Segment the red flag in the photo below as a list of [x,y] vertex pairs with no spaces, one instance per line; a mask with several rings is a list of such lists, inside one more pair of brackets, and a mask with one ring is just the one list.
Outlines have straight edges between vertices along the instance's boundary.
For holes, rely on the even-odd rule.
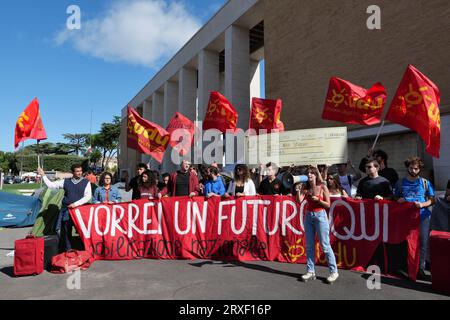
[[374,125],[381,121],[382,114],[386,99],[386,92],[384,86],[380,83],[376,83],[369,90],[355,85],[345,80],[333,76],[330,80],[329,88],[322,115],[323,119],[339,121],[349,124]]
[[166,130],[171,135],[170,144],[174,149],[178,151],[181,156],[183,156],[187,154],[192,146],[195,129],[194,123],[177,111],[170,121]]
[[236,130],[238,115],[234,108],[228,100],[222,95],[218,92],[211,92],[208,107],[203,124],[203,130],[214,129],[219,129],[222,133],[226,133],[227,129]]
[[127,134],[128,132],[127,146],[140,152],[151,156],[160,163],[161,163],[170,139],[170,134],[163,128],[143,118],[132,108],[128,106],[128,127]]
[[252,107],[250,117],[250,121],[249,128],[254,129],[258,132],[260,129],[273,130],[277,130],[280,132],[284,132],[284,124],[280,119],[282,108],[282,99],[273,100],[256,98],[252,98]]
[[29,139],[35,139],[39,141],[47,139],[46,130],[45,132],[40,114],[39,106],[39,102],[37,98],[34,98],[33,100],[22,113],[19,117],[16,123],[15,132],[15,138],[14,145],[16,149],[21,141]]
[[398,88],[387,115],[386,119],[390,121],[407,127],[417,132],[425,142],[427,152],[434,157],[439,158],[440,154],[440,113],[439,109],[440,97],[440,93],[438,87],[429,79],[413,66],[409,65]]

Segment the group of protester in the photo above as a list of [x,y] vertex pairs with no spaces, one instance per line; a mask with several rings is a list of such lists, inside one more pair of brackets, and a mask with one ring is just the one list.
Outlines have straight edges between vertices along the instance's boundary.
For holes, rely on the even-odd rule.
[[[137,165],[137,175],[130,180],[126,174],[123,178],[126,192],[132,191],[132,199],[160,199],[164,197],[177,196],[234,197],[261,195],[293,195],[299,203],[306,201],[305,229],[307,241],[307,273],[301,277],[305,281],[315,278],[314,262],[315,258],[315,239],[317,235],[329,266],[330,274],[327,279],[330,284],[339,277],[335,257],[329,241],[330,228],[326,211],[330,206],[332,197],[354,197],[358,199],[392,200],[400,203],[413,202],[420,211],[420,257],[419,278],[423,277],[427,259],[431,212],[429,208],[434,204],[434,189],[430,181],[419,176],[424,165],[420,158],[412,157],[405,161],[407,175],[401,180],[395,170],[387,166],[388,155],[380,149],[374,152],[370,150],[368,156],[362,159],[358,171],[350,162],[336,165],[336,173],[331,175],[329,166],[311,166],[304,168],[287,168],[290,173],[297,172],[304,178],[288,189],[278,177],[282,171],[272,162],[251,170],[244,163],[236,165],[231,179],[219,170],[217,164],[199,167],[193,166],[188,160],[183,160],[178,171],[171,174],[165,173],[160,176],[159,172],[151,170],[144,162]],[[37,169],[47,187],[65,190],[62,210],[55,230],[64,235],[67,250],[71,249],[69,235],[72,224],[68,210],[90,202],[114,204],[122,201],[119,189],[113,186],[113,175],[106,171],[100,176],[97,187],[97,178],[90,172],[84,179],[81,165],[74,165],[72,168],[73,178],[52,182],[48,179],[42,169]],[[374,263],[382,264],[380,252],[374,256]],[[450,202],[450,180],[446,192],[445,199]],[[396,248],[391,247],[391,253],[396,254]],[[351,189],[359,181],[355,192]],[[92,197],[92,187],[96,189]],[[361,172],[367,176],[362,178]]]

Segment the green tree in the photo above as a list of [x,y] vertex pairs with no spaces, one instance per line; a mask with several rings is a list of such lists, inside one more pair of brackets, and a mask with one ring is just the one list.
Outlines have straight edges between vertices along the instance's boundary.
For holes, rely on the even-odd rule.
[[92,146],[99,150],[102,155],[102,161],[101,165],[102,171],[106,168],[113,157],[117,155],[119,145],[119,141],[121,128],[121,121],[120,117],[116,116],[113,119],[112,123],[102,123],[101,129],[99,133],[92,136]]
[[97,149],[93,149],[92,154],[91,152],[90,158],[93,163],[97,163],[98,162],[102,159],[102,155],[101,151]]
[[75,153],[77,156],[81,154],[79,153],[83,151],[86,149],[88,141],[89,135],[90,134],[63,134],[64,139],[65,139],[69,141],[68,145],[70,145],[73,150],[71,152]]
[[39,154],[50,155],[68,155],[73,152],[74,152],[74,148],[70,144],[64,143],[43,143],[38,146],[37,145],[37,144],[30,145],[25,147],[23,151],[25,155],[36,154],[37,154],[39,150]]
[[20,169],[20,164],[17,159],[15,154],[7,152],[8,153],[2,152],[0,152],[0,167],[3,172],[7,174],[11,170],[13,174],[18,174]]

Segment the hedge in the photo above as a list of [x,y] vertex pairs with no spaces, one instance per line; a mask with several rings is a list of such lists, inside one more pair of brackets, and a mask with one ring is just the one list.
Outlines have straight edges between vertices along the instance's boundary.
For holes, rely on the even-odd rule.
[[[53,171],[70,172],[72,164],[81,164],[89,159],[81,157],[67,155],[45,155],[43,162],[44,170],[49,171]],[[23,158],[23,171],[36,171],[37,167],[37,155],[25,155]],[[23,157],[17,155],[18,166],[20,170],[20,163]]]

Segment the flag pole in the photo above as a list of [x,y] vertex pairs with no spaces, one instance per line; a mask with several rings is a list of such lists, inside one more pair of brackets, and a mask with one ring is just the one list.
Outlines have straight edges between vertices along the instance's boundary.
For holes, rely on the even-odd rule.
[[[42,160],[42,165],[41,167],[40,151],[39,146],[40,140],[37,140],[37,154],[38,168],[42,168],[43,170],[43,162]],[[43,183],[42,178],[44,177],[41,177],[40,182],[40,186],[42,189]]]
[[22,145],[21,160],[21,165],[20,174],[19,172],[20,177],[20,179],[23,173],[23,169],[24,153],[24,141],[22,141]]
[[379,138],[384,127],[385,121],[386,120],[383,120],[379,129],[376,137],[371,149],[372,151],[374,150]]

